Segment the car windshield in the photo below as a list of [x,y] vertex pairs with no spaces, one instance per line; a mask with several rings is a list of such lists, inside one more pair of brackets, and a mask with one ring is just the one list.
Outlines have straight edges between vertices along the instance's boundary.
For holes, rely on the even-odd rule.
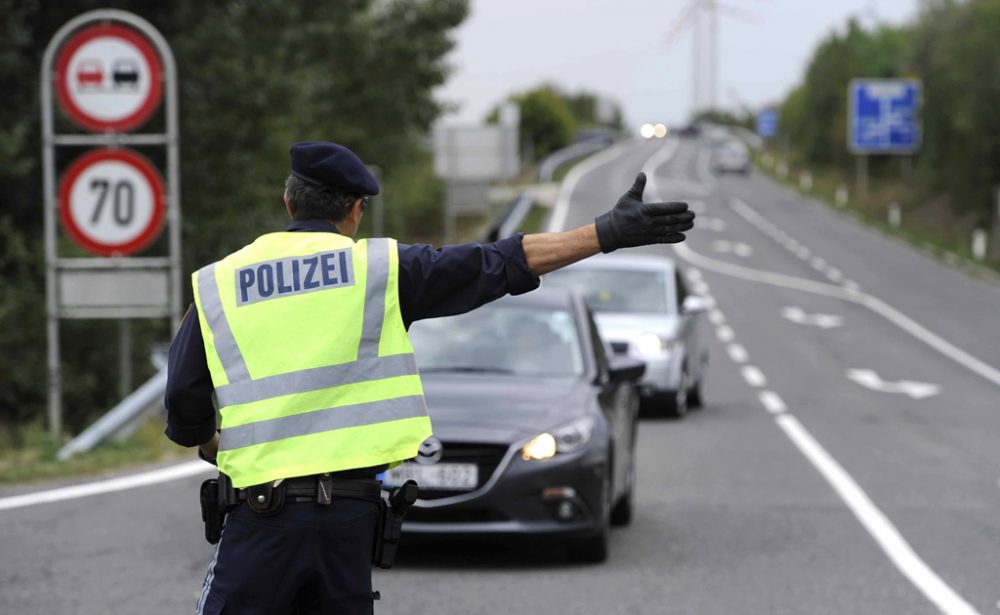
[[518,376],[548,378],[576,378],[584,373],[582,354],[572,314],[568,310],[529,306],[489,305],[463,315],[420,321],[412,325],[409,333],[420,371],[425,373],[434,371],[509,374]]
[[565,288],[581,293],[590,308],[595,312],[638,313],[663,313],[668,311],[666,276],[662,272],[616,269],[568,268],[551,273],[545,276],[545,287]]

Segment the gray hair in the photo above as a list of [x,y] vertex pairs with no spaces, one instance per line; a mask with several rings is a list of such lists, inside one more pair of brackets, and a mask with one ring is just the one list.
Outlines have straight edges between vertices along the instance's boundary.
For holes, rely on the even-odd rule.
[[357,197],[331,187],[313,184],[293,175],[289,175],[285,183],[285,195],[292,207],[293,215],[295,220],[316,219],[322,219],[338,221],[347,217],[353,204]]

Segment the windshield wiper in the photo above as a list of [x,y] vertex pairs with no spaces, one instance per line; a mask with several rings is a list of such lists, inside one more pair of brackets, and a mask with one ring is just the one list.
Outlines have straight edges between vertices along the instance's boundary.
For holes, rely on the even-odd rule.
[[435,366],[431,367],[423,368],[419,370],[421,373],[440,372],[475,373],[488,373],[515,374],[513,370],[504,368],[492,367],[466,366]]

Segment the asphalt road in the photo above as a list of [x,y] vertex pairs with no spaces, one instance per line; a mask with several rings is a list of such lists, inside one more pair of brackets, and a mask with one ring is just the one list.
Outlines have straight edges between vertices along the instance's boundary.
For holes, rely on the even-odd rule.
[[[707,145],[695,140],[656,140],[623,144],[580,165],[568,178],[552,224],[565,229],[588,223],[618,198],[641,168],[651,176],[647,197],[690,200],[701,217],[683,248],[657,247],[648,251],[676,256],[696,291],[710,298],[712,342],[706,407],[680,421],[644,420],[640,426],[638,491],[634,524],[613,533],[610,559],[602,565],[574,565],[544,542],[424,540],[406,545],[396,569],[375,574],[379,613],[935,613],[995,613],[1000,599],[1000,347],[999,289],[972,279],[759,175],[714,177],[707,169]],[[192,611],[212,549],[202,540],[196,500],[199,475],[146,487],[5,510],[0,492],[0,613],[172,613]]]

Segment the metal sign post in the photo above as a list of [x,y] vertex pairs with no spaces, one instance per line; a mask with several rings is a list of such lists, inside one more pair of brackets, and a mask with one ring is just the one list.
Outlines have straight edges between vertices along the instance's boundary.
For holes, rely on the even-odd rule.
[[[62,433],[62,389],[59,324],[61,318],[121,319],[122,383],[131,379],[126,361],[131,337],[127,319],[134,318],[169,318],[176,329],[181,315],[179,140],[176,66],[168,43],[152,25],[134,14],[117,10],[96,10],[76,17],[61,28],[47,45],[41,67],[41,98],[48,348],[49,430],[55,438]],[[61,220],[66,236],[97,258],[66,258],[60,256],[57,223]],[[166,149],[166,182],[152,163],[129,146],[158,146]],[[66,168],[57,187],[56,149],[99,148],[85,151]],[[168,230],[167,256],[130,256],[147,248],[159,235],[165,223]],[[163,132],[128,134],[151,119],[163,103]],[[57,102],[65,117],[87,133],[56,131],[55,112]]]
[[853,79],[849,85],[848,149],[859,157],[857,163],[857,175],[858,193],[865,199],[868,188],[868,155],[883,154],[911,156],[920,149],[921,141],[921,129],[919,117],[919,109],[921,94],[921,81],[914,79]]

